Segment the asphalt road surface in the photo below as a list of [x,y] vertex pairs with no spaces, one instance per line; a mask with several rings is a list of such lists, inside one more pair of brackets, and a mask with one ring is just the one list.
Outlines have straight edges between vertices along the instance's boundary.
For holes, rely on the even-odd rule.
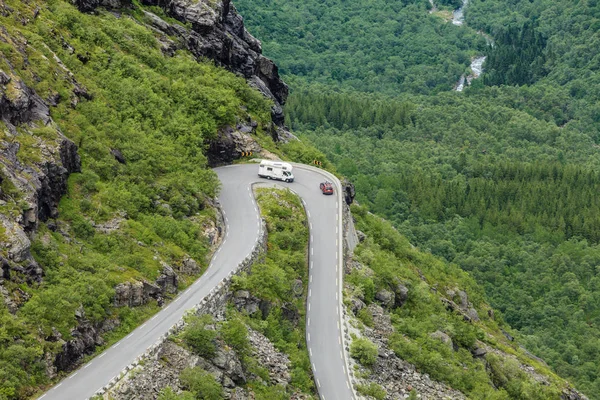
[[[260,217],[251,187],[253,182],[270,182],[257,176],[258,166],[250,164],[223,167],[215,169],[223,185],[219,199],[226,218],[226,228],[224,240],[215,254],[207,271],[197,281],[162,310],[123,339],[77,370],[39,398],[45,400],[86,399],[91,397],[156,342],[190,309],[198,303],[251,253],[258,238],[260,226]],[[348,378],[342,343],[342,328],[340,315],[342,241],[339,182],[335,182],[336,192],[333,196],[322,195],[318,184],[325,179],[321,173],[308,169],[294,168],[295,183],[279,183],[293,190],[303,199],[307,213],[310,227],[309,272],[309,292],[307,304],[307,342],[314,374],[320,397],[325,400],[349,400],[354,397]]]

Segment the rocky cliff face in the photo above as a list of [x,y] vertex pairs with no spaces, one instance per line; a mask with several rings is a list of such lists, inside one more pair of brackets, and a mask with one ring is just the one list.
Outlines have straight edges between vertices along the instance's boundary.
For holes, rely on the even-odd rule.
[[[4,126],[4,133],[0,139],[0,222],[5,233],[0,239],[1,252],[3,259],[2,278],[16,281],[39,282],[43,274],[43,270],[35,261],[30,253],[30,236],[36,229],[39,221],[45,221],[58,215],[58,203],[67,190],[67,178],[71,173],[80,171],[81,164],[76,145],[62,134],[51,118],[48,105],[30,88],[21,80],[12,67],[10,71],[0,71],[0,119]],[[19,49],[18,42],[14,40],[15,48]],[[7,40],[12,39],[6,34],[3,38]]]
[[[272,132],[274,139],[286,140],[292,136],[284,127],[283,107],[288,95],[288,87],[279,76],[277,66],[269,59],[262,55],[261,43],[245,29],[242,16],[238,13],[234,5],[228,0],[142,0],[142,4],[162,7],[167,15],[181,22],[182,24],[171,24],[152,13],[144,12],[153,30],[164,34],[161,40],[164,54],[172,54],[177,50],[183,48],[188,50],[199,59],[209,58],[224,67],[245,77],[251,86],[256,88],[273,101],[272,118],[274,125]],[[82,12],[90,12],[100,6],[112,8],[127,7],[132,3],[128,0],[72,0]]]

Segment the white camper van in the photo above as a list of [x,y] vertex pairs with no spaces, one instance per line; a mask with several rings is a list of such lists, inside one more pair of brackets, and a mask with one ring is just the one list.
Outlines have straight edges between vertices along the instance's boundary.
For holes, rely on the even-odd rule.
[[262,160],[259,166],[258,176],[263,178],[281,180],[287,182],[294,182],[294,176],[292,172],[293,168],[291,164],[284,162],[278,161]]

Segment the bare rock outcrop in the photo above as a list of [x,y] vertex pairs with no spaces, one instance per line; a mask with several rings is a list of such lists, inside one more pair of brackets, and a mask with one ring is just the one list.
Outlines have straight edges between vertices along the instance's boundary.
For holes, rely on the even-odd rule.
[[457,312],[461,314],[465,320],[476,322],[481,320],[478,313],[471,302],[469,302],[467,293],[462,290],[454,289],[447,289],[446,292],[448,298],[443,297],[441,298],[442,302],[446,305],[447,309]]
[[346,204],[349,205],[353,203],[355,196],[355,187],[353,183],[346,179],[345,178],[342,182],[343,188],[343,194]]
[[172,294],[177,293],[178,277],[177,275],[171,266],[163,262],[161,262],[162,268],[161,275],[157,278],[156,283],[161,289],[161,293],[165,293]]
[[61,351],[55,356],[51,367],[57,371],[68,371],[80,363],[85,355],[92,354],[97,346],[104,344],[102,335],[119,325],[119,320],[109,319],[99,323],[93,323],[86,318],[82,307],[75,312],[77,320],[77,327],[71,331],[71,339],[65,341],[58,332],[54,332],[53,336],[46,340],[53,341],[61,343]]
[[250,124],[238,123],[236,127],[228,126],[218,131],[217,138],[210,142],[208,151],[209,165],[214,166],[230,163],[235,159],[239,158],[242,153],[251,153],[255,154],[259,153],[262,149],[252,136],[257,126],[255,122],[251,122]]
[[133,282],[125,282],[117,285],[115,288],[114,307],[122,307],[126,306],[131,307],[135,307],[146,304],[151,299],[155,299],[161,304],[162,304],[166,290],[166,285],[164,288],[156,284],[144,281],[137,281]]

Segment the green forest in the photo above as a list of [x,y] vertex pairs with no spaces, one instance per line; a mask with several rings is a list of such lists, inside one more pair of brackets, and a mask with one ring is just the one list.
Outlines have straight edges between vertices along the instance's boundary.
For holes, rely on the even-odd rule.
[[[264,52],[279,65],[292,89],[286,109],[288,125],[304,140],[310,140],[356,187],[358,203],[393,222],[396,228],[415,245],[468,271],[484,289],[486,299],[518,333],[527,350],[543,358],[554,370],[592,398],[600,397],[600,224],[597,195],[600,176],[600,77],[600,1],[583,2],[470,0],[465,12],[465,25],[456,27],[449,20],[451,5],[434,1],[437,12],[425,1],[352,1],[241,0],[236,2],[251,31],[263,40]],[[473,56],[486,56],[483,75],[460,93],[452,91],[461,74],[467,73]]]

